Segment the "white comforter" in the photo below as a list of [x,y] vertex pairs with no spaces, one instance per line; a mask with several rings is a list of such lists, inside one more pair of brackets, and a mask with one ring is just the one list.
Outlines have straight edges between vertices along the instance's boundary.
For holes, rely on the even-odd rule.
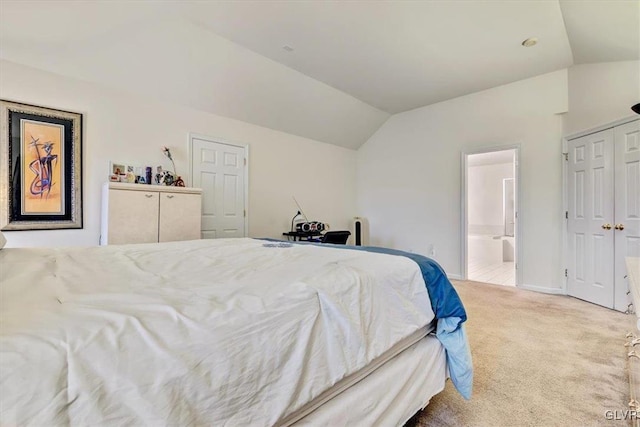
[[419,267],[407,258],[317,246],[265,247],[265,241],[248,239],[221,239],[160,244],[51,249],[5,249],[0,252],[0,424],[63,425],[274,425],[347,375],[358,371],[393,345],[430,322],[434,318]]

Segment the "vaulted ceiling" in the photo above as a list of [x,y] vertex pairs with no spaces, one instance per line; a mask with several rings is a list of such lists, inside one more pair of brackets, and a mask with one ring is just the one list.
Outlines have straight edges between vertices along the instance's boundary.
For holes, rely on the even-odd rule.
[[[0,4],[0,58],[75,78],[198,109],[344,147],[357,148],[368,139],[391,114],[404,111],[582,63],[640,59],[640,0],[576,0],[376,1],[116,1],[2,0]],[[531,36],[540,40],[535,47],[525,48],[520,43]]]

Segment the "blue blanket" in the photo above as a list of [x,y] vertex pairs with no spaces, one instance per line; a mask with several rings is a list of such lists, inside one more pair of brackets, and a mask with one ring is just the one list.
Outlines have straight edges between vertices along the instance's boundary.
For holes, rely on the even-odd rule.
[[348,246],[334,245],[331,247],[342,248],[407,257],[417,263],[422,273],[431,301],[431,306],[437,319],[452,317],[456,317],[461,319],[459,325],[467,320],[466,312],[458,295],[442,268],[436,261],[421,255],[398,250],[378,247],[362,246]]
[[431,300],[431,305],[437,321],[436,336],[445,348],[450,377],[455,387],[465,399],[470,399],[472,393],[473,369],[471,355],[465,330],[463,323],[468,319],[463,304],[441,266],[435,261],[422,255],[391,249],[376,247],[362,246],[331,245],[303,242],[295,242],[302,244],[311,244],[325,246],[330,246],[337,249],[344,249],[357,250],[406,257],[417,263],[420,269]]
[[473,373],[472,360],[467,338],[463,323],[468,319],[463,304],[441,266],[435,261],[422,255],[391,249],[377,247],[332,245],[332,247],[366,251],[406,257],[417,263],[420,269],[431,300],[431,305],[437,320],[436,335],[445,348],[450,376],[455,387],[466,400],[470,399],[472,393]]

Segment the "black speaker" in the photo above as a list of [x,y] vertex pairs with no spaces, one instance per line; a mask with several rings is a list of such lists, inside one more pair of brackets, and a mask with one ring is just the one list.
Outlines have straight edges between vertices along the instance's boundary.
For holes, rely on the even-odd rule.
[[631,108],[635,113],[640,114],[640,103],[633,105]]
[[300,232],[320,232],[325,230],[325,224],[321,222],[317,221],[313,221],[309,222],[304,222],[296,224],[296,230]]
[[353,227],[354,241],[356,246],[365,246],[369,245],[368,227],[368,223],[366,219],[361,217],[355,217],[353,223]]

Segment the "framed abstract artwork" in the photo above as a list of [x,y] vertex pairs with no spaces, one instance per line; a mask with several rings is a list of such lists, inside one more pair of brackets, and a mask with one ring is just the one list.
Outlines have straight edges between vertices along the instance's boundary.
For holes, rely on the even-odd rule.
[[26,230],[82,228],[82,114],[12,102],[0,99],[0,230]]

